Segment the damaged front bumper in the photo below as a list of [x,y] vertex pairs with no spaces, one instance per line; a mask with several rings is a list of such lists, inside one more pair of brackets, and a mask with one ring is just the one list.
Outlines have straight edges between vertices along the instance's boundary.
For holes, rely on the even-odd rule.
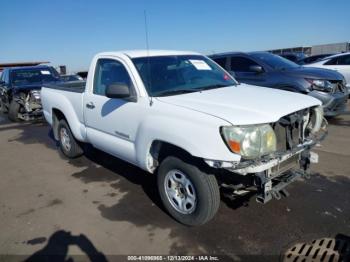
[[256,200],[261,203],[265,203],[269,201],[273,198],[280,199],[282,195],[287,196],[289,195],[285,188],[293,182],[302,177],[306,178],[310,177],[307,171],[311,163],[318,163],[318,155],[315,153],[310,151],[314,146],[325,138],[328,132],[327,129],[327,121],[323,118],[322,126],[319,133],[315,136],[304,141],[304,143],[296,146],[292,149],[285,152],[277,152],[263,158],[251,160],[243,160],[239,162],[221,163],[210,162],[206,161],[211,166],[229,171],[226,175],[236,174],[234,183],[226,182],[222,183],[226,189],[231,189],[231,195],[243,195],[252,191],[258,192]]

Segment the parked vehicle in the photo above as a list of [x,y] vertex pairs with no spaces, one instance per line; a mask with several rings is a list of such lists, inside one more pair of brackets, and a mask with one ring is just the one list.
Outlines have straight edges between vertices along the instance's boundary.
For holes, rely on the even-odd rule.
[[22,120],[27,121],[36,119],[42,117],[42,111],[40,91],[41,87],[44,83],[51,83],[60,81],[58,73],[55,69],[49,66],[35,66],[31,67],[16,67],[4,69],[0,79],[0,110],[4,113],[8,113],[9,120],[18,121]]
[[312,67],[330,69],[337,71],[343,75],[346,81],[346,86],[350,93],[350,52],[346,52],[348,53],[342,53],[327,57],[317,62],[306,65],[304,66]]
[[250,190],[257,191],[257,200],[263,203],[287,193],[285,187],[299,177],[306,176],[311,161],[317,162],[317,155],[311,153],[310,149],[323,138],[327,130],[320,101],[312,97],[294,93],[242,84],[238,85],[235,79],[210,59],[198,53],[174,51],[139,51],[109,52],[96,55],[92,61],[86,84],[68,82],[58,85],[45,85],[42,90],[42,99],[44,115],[50,125],[63,153],[70,158],[78,157],[83,154],[82,145],[86,143],[157,175],[157,186],[162,202],[169,213],[178,221],[187,225],[200,225],[210,220],[218,210],[220,201],[219,187],[233,196],[242,196]]
[[295,63],[299,64],[299,60],[300,61],[308,57],[302,52],[290,52],[286,53],[283,53],[278,55],[289,60]]
[[72,81],[82,81],[84,80],[81,76],[73,74],[69,75],[62,75],[60,76],[62,81],[67,81],[65,82]]
[[298,64],[303,65],[313,63],[321,60],[327,57],[334,55],[335,54],[321,54],[317,55],[314,55],[306,57],[305,58],[298,61]]
[[279,56],[266,52],[236,53],[231,53],[219,54],[211,56],[217,63],[233,74],[238,81],[253,85],[262,86],[285,90],[309,95],[322,101],[324,110],[326,116],[335,116],[343,113],[346,109],[346,105],[348,94],[343,76],[340,74],[331,70],[314,68],[303,67]]

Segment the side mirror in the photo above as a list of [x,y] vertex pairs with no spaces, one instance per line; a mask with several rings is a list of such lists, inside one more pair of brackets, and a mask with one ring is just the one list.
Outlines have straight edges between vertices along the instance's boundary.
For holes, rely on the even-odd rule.
[[131,101],[135,101],[136,100],[135,97],[131,96],[130,89],[128,85],[124,83],[116,83],[108,86],[107,85],[106,92],[106,96],[109,98],[114,98],[127,99]]
[[264,71],[262,67],[258,65],[253,65],[249,67],[250,71],[252,72],[259,73],[257,74],[264,72]]

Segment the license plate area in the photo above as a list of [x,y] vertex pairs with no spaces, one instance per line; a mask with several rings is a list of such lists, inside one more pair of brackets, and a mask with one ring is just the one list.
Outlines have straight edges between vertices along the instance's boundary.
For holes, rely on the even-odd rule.
[[300,155],[301,154],[297,154],[293,156],[275,166],[271,168],[270,173],[272,177],[273,177],[277,176],[281,174],[298,166],[299,165]]

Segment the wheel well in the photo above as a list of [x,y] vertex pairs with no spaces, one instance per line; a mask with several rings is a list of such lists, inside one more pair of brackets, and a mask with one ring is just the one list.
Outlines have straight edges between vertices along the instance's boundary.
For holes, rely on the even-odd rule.
[[165,158],[169,156],[176,156],[184,160],[188,159],[192,159],[196,158],[194,157],[187,151],[182,148],[177,146],[170,143],[159,140],[156,140],[152,142],[152,143],[149,151],[147,164],[152,171],[154,171]]
[[58,109],[54,108],[53,110],[52,108],[52,125],[54,137],[57,141],[58,139],[58,124],[60,120],[65,119],[66,121],[66,119],[63,113]]

